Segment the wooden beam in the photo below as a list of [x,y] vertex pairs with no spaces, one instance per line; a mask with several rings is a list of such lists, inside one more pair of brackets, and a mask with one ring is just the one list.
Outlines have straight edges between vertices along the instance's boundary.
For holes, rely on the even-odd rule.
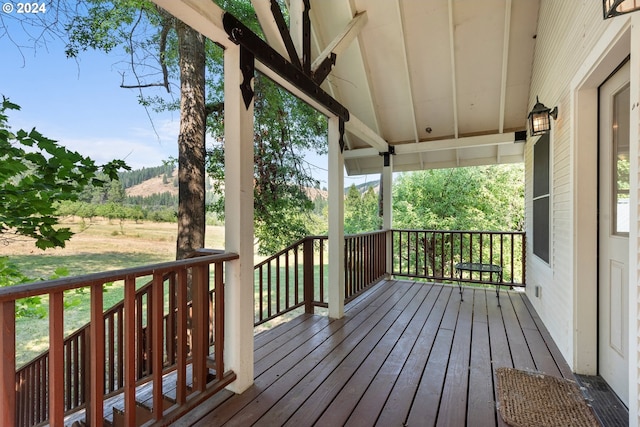
[[302,58],[303,46],[303,15],[305,6],[303,0],[290,0],[289,3],[290,29],[290,33],[295,47],[300,59]]
[[457,97],[456,73],[455,50],[455,31],[453,15],[453,0],[448,0],[449,35],[449,48],[452,82],[453,113],[454,121],[454,134],[455,138],[458,138],[459,132]]
[[499,120],[498,127],[499,133],[503,132],[504,128],[506,101],[507,74],[508,68],[509,49],[510,31],[512,0],[506,0],[505,9],[503,43],[502,67],[501,74],[501,84]]
[[[286,46],[277,24],[275,18],[271,12],[271,0],[250,0],[253,6],[266,39],[270,46],[280,54],[285,57],[288,55]],[[299,62],[299,58],[295,59]]]
[[[494,145],[511,144],[515,142],[515,132],[509,132],[509,133],[486,135],[471,137],[426,141],[415,143],[400,144],[394,145],[397,154],[425,153],[424,152],[478,147]],[[377,156],[379,153],[370,148],[363,148],[346,151],[344,154],[345,159],[353,159]]]
[[252,53],[256,59],[272,70],[278,75],[288,82],[298,91],[303,93],[325,107],[333,115],[341,117],[345,121],[349,121],[349,111],[336,100],[319,87],[308,74],[294,66],[266,43],[235,17],[228,13],[223,16],[223,24],[226,31],[235,43],[240,45]]
[[379,152],[385,152],[388,148],[388,143],[379,135],[360,120],[352,114],[350,114],[350,118],[348,122],[345,123],[345,129],[368,144]]
[[417,120],[413,95],[413,87],[410,73],[410,69],[407,56],[406,37],[405,30],[404,32],[405,25],[402,18],[402,12],[400,6],[400,2],[396,2],[396,6],[397,18],[400,24],[399,27],[400,34],[399,38],[401,42],[401,47],[400,51],[402,58],[404,72],[402,77],[400,76],[394,76],[394,78],[398,79],[402,78],[405,82],[407,89],[408,98],[406,101],[411,112],[411,116],[413,124],[414,141],[419,142],[419,136]]
[[[330,59],[331,65],[335,65],[335,58],[341,54],[351,43],[356,38],[367,21],[367,17],[366,11],[357,13],[341,33],[332,40],[311,65],[311,70],[314,76],[319,75],[320,67],[326,64],[327,59]],[[314,78],[318,84],[322,82],[330,70],[324,70],[321,75],[325,76],[321,79]]]
[[222,17],[226,12],[212,1],[190,0],[151,0],[156,4],[197,31],[211,40],[219,44],[225,48],[232,44],[224,29],[222,22]]
[[301,68],[300,59],[292,40],[283,15],[276,0],[251,0],[268,44],[281,55],[288,58],[291,63],[298,68]]

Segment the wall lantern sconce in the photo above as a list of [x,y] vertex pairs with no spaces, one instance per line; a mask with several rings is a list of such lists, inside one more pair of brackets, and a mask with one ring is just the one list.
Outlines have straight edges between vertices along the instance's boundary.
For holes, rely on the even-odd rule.
[[604,19],[610,18],[635,11],[640,10],[640,0],[603,0],[603,11]]
[[558,109],[556,106],[552,111],[543,104],[539,102],[538,97],[536,97],[536,104],[528,115],[530,134],[533,136],[541,135],[549,132],[550,128],[550,118],[557,119]]

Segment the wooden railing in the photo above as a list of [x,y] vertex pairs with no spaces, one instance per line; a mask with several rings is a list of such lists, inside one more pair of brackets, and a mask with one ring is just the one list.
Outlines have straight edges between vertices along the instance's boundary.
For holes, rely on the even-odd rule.
[[325,256],[326,236],[309,236],[292,244],[286,248],[255,265],[254,270],[255,290],[256,294],[254,324],[257,326],[301,307],[305,307],[305,312],[313,313],[313,306],[326,306],[325,267]]
[[[327,236],[310,236],[296,242],[283,250],[259,263],[255,267],[255,326],[259,325],[303,306],[306,313],[314,313],[314,307],[328,307],[327,290],[328,259],[327,254]],[[347,302],[385,275],[386,247],[386,230],[364,234],[345,236],[345,301]]]
[[[162,383],[162,375],[172,371],[177,371],[176,404],[167,410],[153,412],[153,419],[166,421],[174,419],[235,379],[233,372],[224,372],[223,359],[224,304],[223,267],[225,262],[237,259],[237,255],[207,252],[196,258],[144,267],[43,282],[0,289],[0,357],[4,358],[0,370],[0,425],[32,426],[49,420],[55,426],[69,412],[85,409],[89,425],[102,425],[103,399],[124,392],[125,414],[135,424],[136,386],[145,382]],[[345,236],[344,252],[345,272],[345,303],[385,276],[387,256],[392,257],[392,275],[456,282],[455,265],[458,261],[498,264],[502,267],[504,285],[524,286],[525,268],[525,234],[520,232],[450,231],[427,230],[392,230]],[[255,265],[255,325],[259,325],[299,308],[313,314],[315,307],[328,307],[328,264],[326,236],[309,236]],[[15,373],[15,300],[35,295],[48,295],[50,304],[50,350]],[[91,292],[91,323],[63,340],[62,326],[65,290],[89,288]],[[102,313],[102,289],[104,284],[124,280],[125,301]],[[153,390],[153,408],[162,408],[163,391],[161,385]],[[491,278],[470,275],[461,279],[468,282],[490,283]],[[208,359],[210,348],[214,349],[213,367],[216,376],[211,380]],[[193,385],[187,385],[187,364],[193,365]],[[214,265],[214,287],[210,285],[210,264]],[[150,282],[136,289],[137,284],[146,277],[152,278]],[[187,296],[188,283],[191,283],[193,306]],[[186,398],[189,387],[196,393]],[[391,254],[386,252],[390,238]]]
[[386,262],[387,250],[386,241],[388,232],[384,231],[377,231],[368,233],[348,236],[345,237],[345,302],[349,302],[372,284],[384,277],[386,273]]
[[455,264],[459,262],[494,264],[502,266],[502,283],[508,286],[525,286],[525,271],[526,265],[525,232],[419,230],[392,230],[392,275],[421,278],[444,282],[460,281],[474,283],[495,284],[488,275],[482,275],[476,272],[461,278],[456,275]]
[[[176,418],[228,384],[236,377],[233,373],[224,371],[224,298],[223,273],[224,263],[239,258],[235,255],[202,250],[198,256],[190,259],[122,270],[54,280],[0,289],[0,356],[4,358],[0,370],[0,425],[31,426],[48,420],[51,425],[61,425],[65,414],[81,409],[86,410],[86,422],[93,426],[103,425],[104,398],[117,393],[124,393],[125,416],[129,425],[135,425],[136,411],[136,385],[153,381],[152,420],[167,422]],[[49,351],[19,371],[15,372],[15,303],[16,299],[47,294],[49,298]],[[91,320],[88,326],[63,339],[64,291],[89,287],[91,294]],[[124,301],[103,313],[103,284],[124,280]],[[175,404],[165,410],[162,377],[172,371],[176,372]],[[151,282],[136,291],[136,283],[151,277]],[[189,302],[187,293],[190,286],[193,303]],[[208,359],[213,345],[213,360]]]

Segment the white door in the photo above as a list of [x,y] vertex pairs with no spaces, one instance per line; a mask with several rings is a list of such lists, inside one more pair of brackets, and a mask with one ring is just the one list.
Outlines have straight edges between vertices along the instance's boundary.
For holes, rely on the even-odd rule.
[[628,62],[600,87],[599,176],[599,229],[598,334],[599,349],[598,366],[599,373],[613,389],[624,403],[628,405],[628,293],[629,251],[629,129],[630,108],[629,67]]

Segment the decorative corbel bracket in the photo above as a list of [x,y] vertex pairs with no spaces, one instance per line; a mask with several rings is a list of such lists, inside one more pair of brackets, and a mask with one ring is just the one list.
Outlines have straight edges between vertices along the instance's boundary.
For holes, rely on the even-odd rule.
[[252,80],[255,74],[255,57],[249,50],[241,46],[240,49],[240,68],[243,78],[240,88],[246,109],[248,109],[253,99],[255,93],[252,86]]

